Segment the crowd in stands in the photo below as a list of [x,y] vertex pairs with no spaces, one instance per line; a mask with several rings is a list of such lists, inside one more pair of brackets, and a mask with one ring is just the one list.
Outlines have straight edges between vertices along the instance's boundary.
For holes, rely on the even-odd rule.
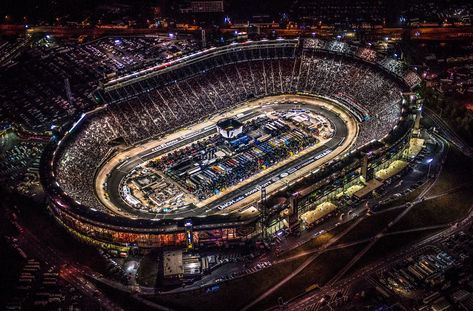
[[[38,45],[25,49],[15,60],[9,59],[8,66],[1,67],[0,84],[0,119],[7,119],[13,122],[20,123],[27,128],[42,131],[47,130],[54,124],[61,124],[65,119],[73,118],[83,112],[91,109],[96,103],[88,97],[97,86],[99,81],[104,75],[129,71],[153,63],[159,63],[171,58],[186,54],[196,49],[196,41],[182,40],[172,40],[168,38],[146,37],[113,38],[112,37],[79,45],[75,44]],[[65,85],[65,78],[69,79],[72,101],[68,98]],[[0,50],[4,47],[9,48],[8,43],[0,42]]]
[[63,189],[80,203],[92,207],[100,208],[100,204],[94,195],[90,195],[94,188],[94,176],[85,176],[85,174],[93,174],[98,163],[106,154],[111,147],[107,142],[119,137],[116,130],[117,126],[112,117],[105,111],[102,111],[95,117],[100,118],[100,122],[93,122],[96,120],[85,120],[80,129],[75,135],[74,143],[69,145],[67,151],[63,154],[59,163],[57,178],[59,183],[65,186]]
[[378,57],[376,51],[366,48],[359,48],[357,51],[356,55],[360,58],[368,62],[375,63]]
[[357,47],[349,45],[347,43],[335,40],[333,41],[331,41],[327,42],[327,49],[334,52],[343,53],[348,54],[346,53],[351,53],[352,49]]
[[402,62],[395,59],[389,58],[385,58],[381,60],[380,59],[379,64],[391,72],[395,73],[399,76],[403,76],[404,73],[406,69],[406,64]]
[[326,42],[322,40],[318,39],[305,39],[304,42],[304,48],[309,49],[321,49],[325,47]]
[[421,80],[420,76],[413,72],[410,72],[406,74],[404,78],[405,81],[411,88],[416,86],[417,85],[421,82]]
[[[77,129],[77,133],[68,141],[68,147],[63,150],[55,173],[63,190],[78,201],[94,208],[101,208],[94,194],[94,173],[99,164],[110,148],[109,142],[121,136],[127,144],[133,144],[153,136],[161,135],[229,108],[248,99],[290,92],[301,92],[318,94],[338,99],[363,110],[367,120],[361,124],[359,137],[355,146],[360,146],[372,140],[381,138],[389,133],[399,120],[401,95],[400,86],[385,74],[364,63],[333,54],[322,55],[306,51],[299,57],[293,57],[250,60],[241,53],[241,62],[229,62],[225,55],[209,58],[189,65],[185,70],[177,71],[167,78],[158,77],[140,81],[126,87],[102,94],[104,102],[108,103],[108,107],[86,121]],[[184,72],[183,78],[175,76]]]
[[306,38],[303,42],[303,48],[307,50],[322,50],[349,55],[353,55],[365,61],[376,64],[382,67],[398,76],[403,78],[410,87],[417,85],[420,81],[420,77],[416,74],[408,69],[407,65],[403,62],[395,59],[378,54],[375,50],[368,48],[359,46],[351,45],[339,40],[325,41],[315,38]]

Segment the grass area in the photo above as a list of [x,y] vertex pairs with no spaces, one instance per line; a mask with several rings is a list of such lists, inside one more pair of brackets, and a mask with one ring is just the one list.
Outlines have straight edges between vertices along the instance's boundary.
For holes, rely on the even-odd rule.
[[403,233],[395,235],[385,236],[378,240],[359,261],[355,263],[351,269],[347,272],[346,276],[350,275],[360,269],[381,259],[386,257],[391,256],[397,252],[401,249],[409,246],[423,239],[440,231],[442,229],[434,229],[432,230],[427,230],[416,232]]
[[380,231],[391,221],[398,215],[402,212],[402,209],[397,209],[375,214],[369,216],[364,219],[355,227],[348,233],[337,242],[342,243],[352,242],[364,239],[369,238],[375,235]]
[[391,231],[395,231],[421,227],[445,224],[462,219],[467,215],[473,203],[473,196],[470,188],[465,188],[449,194],[429,200],[426,200],[416,205],[396,224],[391,229]]
[[155,287],[158,274],[158,255],[156,252],[152,252],[146,255],[141,259],[138,271],[137,272],[137,282],[141,285],[149,287]]
[[[390,230],[390,232],[412,229],[429,226],[445,224],[461,219],[467,215],[473,203],[473,197],[470,187],[463,187],[455,191],[436,198],[424,201],[416,205],[396,224]],[[451,150],[448,155],[446,161],[439,177],[434,185],[428,192],[428,196],[439,195],[466,183],[473,182],[473,175],[471,174],[472,162],[456,150]],[[433,229],[383,237],[353,266],[350,273],[379,259],[393,254],[401,248],[414,243],[422,239],[439,231],[441,229]],[[413,195],[418,191],[422,191],[422,187],[408,195]]]
[[451,149],[448,154],[444,165],[440,175],[434,186],[429,191],[428,195],[436,195],[445,193],[449,190],[459,186],[465,184],[473,182],[473,176],[472,172],[473,168],[473,162],[468,158],[455,149]]
[[298,259],[287,263],[274,265],[256,273],[221,284],[219,290],[213,293],[208,293],[203,290],[199,292],[194,291],[185,293],[175,294],[158,295],[147,298],[158,303],[177,310],[206,310],[227,310],[225,311],[239,310],[247,304],[256,298],[299,266],[307,257],[302,257]]
[[[321,287],[326,283],[356,255],[367,244],[365,243],[345,248],[329,251],[322,254],[302,272],[291,280],[272,295],[256,306],[255,309],[264,309],[277,304],[278,297],[282,297],[286,301],[304,292],[310,286],[317,284]],[[368,217],[362,221],[335,244],[350,242],[368,238],[376,234],[380,231],[392,220],[403,211],[399,209],[376,214]],[[284,254],[284,257],[289,257],[301,252],[317,248],[324,244],[334,236],[341,233],[350,226],[353,222],[348,222],[320,236],[309,241],[296,249]]]
[[416,199],[426,187],[426,185],[421,185],[421,186],[413,190],[413,191],[406,195],[404,195],[398,198],[396,198],[388,202],[379,205],[378,210],[388,209],[394,207],[399,206]]
[[[391,228],[391,231],[403,230],[427,226],[440,225],[459,220],[465,217],[473,204],[473,196],[470,185],[473,181],[473,177],[472,170],[473,166],[470,160],[455,150],[451,150],[448,155],[445,164],[437,181],[429,191],[426,197],[445,194],[432,199],[428,199],[414,206],[396,225]],[[455,192],[446,193],[454,188]]]
[[289,281],[266,299],[254,306],[253,310],[263,310],[276,305],[278,297],[282,297],[285,302],[299,295],[304,293],[306,289],[315,284],[322,286],[332,279],[359,251],[361,251],[366,244],[361,244],[346,248],[329,251],[322,254],[317,258],[299,274]]
[[338,226],[329,231],[314,238],[310,240],[298,247],[286,252],[282,253],[277,259],[282,259],[291,257],[300,254],[304,252],[313,250],[325,244],[333,237],[339,234],[349,227],[352,224],[353,220],[351,220]]

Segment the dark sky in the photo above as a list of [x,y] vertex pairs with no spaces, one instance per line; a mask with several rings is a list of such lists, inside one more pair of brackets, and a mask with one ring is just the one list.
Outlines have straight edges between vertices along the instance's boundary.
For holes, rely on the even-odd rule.
[[[60,16],[69,15],[70,19],[76,20],[94,14],[96,7],[109,4],[122,3],[132,6],[131,13],[140,11],[144,15],[148,14],[151,15],[151,11],[147,8],[165,3],[165,7],[179,7],[179,4],[184,4],[190,2],[190,0],[0,0],[0,20],[3,20],[7,14],[12,16],[16,21],[21,20],[23,16],[35,17],[49,21],[54,20],[55,17]],[[453,3],[468,3],[473,0],[292,0],[224,0],[226,9],[228,14],[235,19],[239,18],[243,20],[249,18],[253,15],[267,15],[276,18],[283,12],[289,13],[291,8],[297,8],[301,3],[308,2],[315,4],[315,8],[318,3],[329,3],[335,6],[348,1],[355,3],[360,1],[364,3],[369,2],[380,2],[385,12],[389,15],[397,16],[401,10],[409,8],[412,3],[420,3],[435,2],[441,7],[448,7],[454,5]]]

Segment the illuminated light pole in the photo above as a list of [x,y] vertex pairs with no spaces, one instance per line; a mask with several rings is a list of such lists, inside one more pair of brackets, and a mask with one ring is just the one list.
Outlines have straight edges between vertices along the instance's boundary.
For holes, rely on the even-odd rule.
[[426,164],[429,164],[428,172],[427,176],[429,179],[430,175],[431,166],[433,159],[433,158],[430,158],[426,160]]
[[184,225],[185,229],[186,241],[186,251],[189,251],[193,249],[194,248],[193,237],[193,228],[192,219],[191,221],[190,219],[186,221]]

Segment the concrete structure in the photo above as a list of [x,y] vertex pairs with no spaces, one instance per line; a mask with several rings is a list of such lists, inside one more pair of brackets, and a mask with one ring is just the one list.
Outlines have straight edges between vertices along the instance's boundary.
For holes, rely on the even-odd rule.
[[[225,243],[248,241],[266,234],[272,234],[289,223],[292,228],[296,228],[301,214],[313,209],[358,182],[362,170],[365,179],[399,159],[409,144],[410,131],[414,124],[412,109],[416,104],[415,100],[404,99],[398,125],[387,136],[378,138],[354,149],[341,137],[332,141],[333,146],[309,158],[315,163],[343,145],[340,155],[323,161],[323,166],[296,174],[296,178],[283,185],[270,180],[263,186],[269,189],[266,204],[272,206],[271,215],[265,215],[264,229],[259,224],[260,212],[243,217],[239,213],[258,204],[258,200],[251,196],[241,198],[232,192],[226,194],[235,202],[244,202],[230,212],[219,205],[207,209],[205,204],[189,211],[189,217],[144,217],[111,211],[106,205],[99,211],[83,205],[62,190],[56,179],[57,160],[76,131],[80,131],[83,121],[93,122],[96,114],[107,108],[107,104],[82,116],[68,131],[63,133],[47,147],[42,160],[41,180],[48,196],[51,211],[60,224],[80,239],[103,248],[111,248],[126,252],[131,248],[149,248],[167,245],[197,246],[201,244],[221,245]],[[188,78],[187,74],[200,75],[199,71],[193,71],[192,66],[217,66],[205,62],[219,57],[233,64],[238,64],[253,58],[261,62],[274,60],[278,61],[289,59],[299,66],[302,58],[312,55],[330,58],[336,56],[342,61],[346,59],[364,64],[374,72],[387,76],[398,83],[400,91],[409,91],[418,84],[417,80],[404,79],[410,72],[405,66],[381,57],[367,58],[358,49],[339,42],[327,42],[308,40],[283,40],[250,42],[209,49],[140,71],[132,73],[104,82],[95,95],[109,104],[118,96],[118,102],[147,91],[140,82],[156,79],[165,85],[175,78],[174,73],[182,74],[182,79]],[[361,123],[368,119],[363,104],[333,96],[322,99],[335,103],[329,106],[347,114]],[[263,98],[269,95],[300,95],[299,84],[285,90],[274,88],[266,89],[265,93],[253,95]],[[289,219],[280,212],[288,206],[277,204],[272,200],[283,192],[291,194]],[[186,237],[186,221],[192,218],[191,238]],[[150,141],[127,147],[122,154],[133,148],[144,148]],[[115,163],[114,169],[128,163],[126,158],[120,158],[123,163]],[[282,175],[275,175],[280,181],[285,179]],[[119,92],[126,87],[125,97]],[[342,185],[333,183],[343,178]],[[182,136],[182,132],[176,131],[173,135]],[[107,197],[106,201],[110,202],[114,198]]]

